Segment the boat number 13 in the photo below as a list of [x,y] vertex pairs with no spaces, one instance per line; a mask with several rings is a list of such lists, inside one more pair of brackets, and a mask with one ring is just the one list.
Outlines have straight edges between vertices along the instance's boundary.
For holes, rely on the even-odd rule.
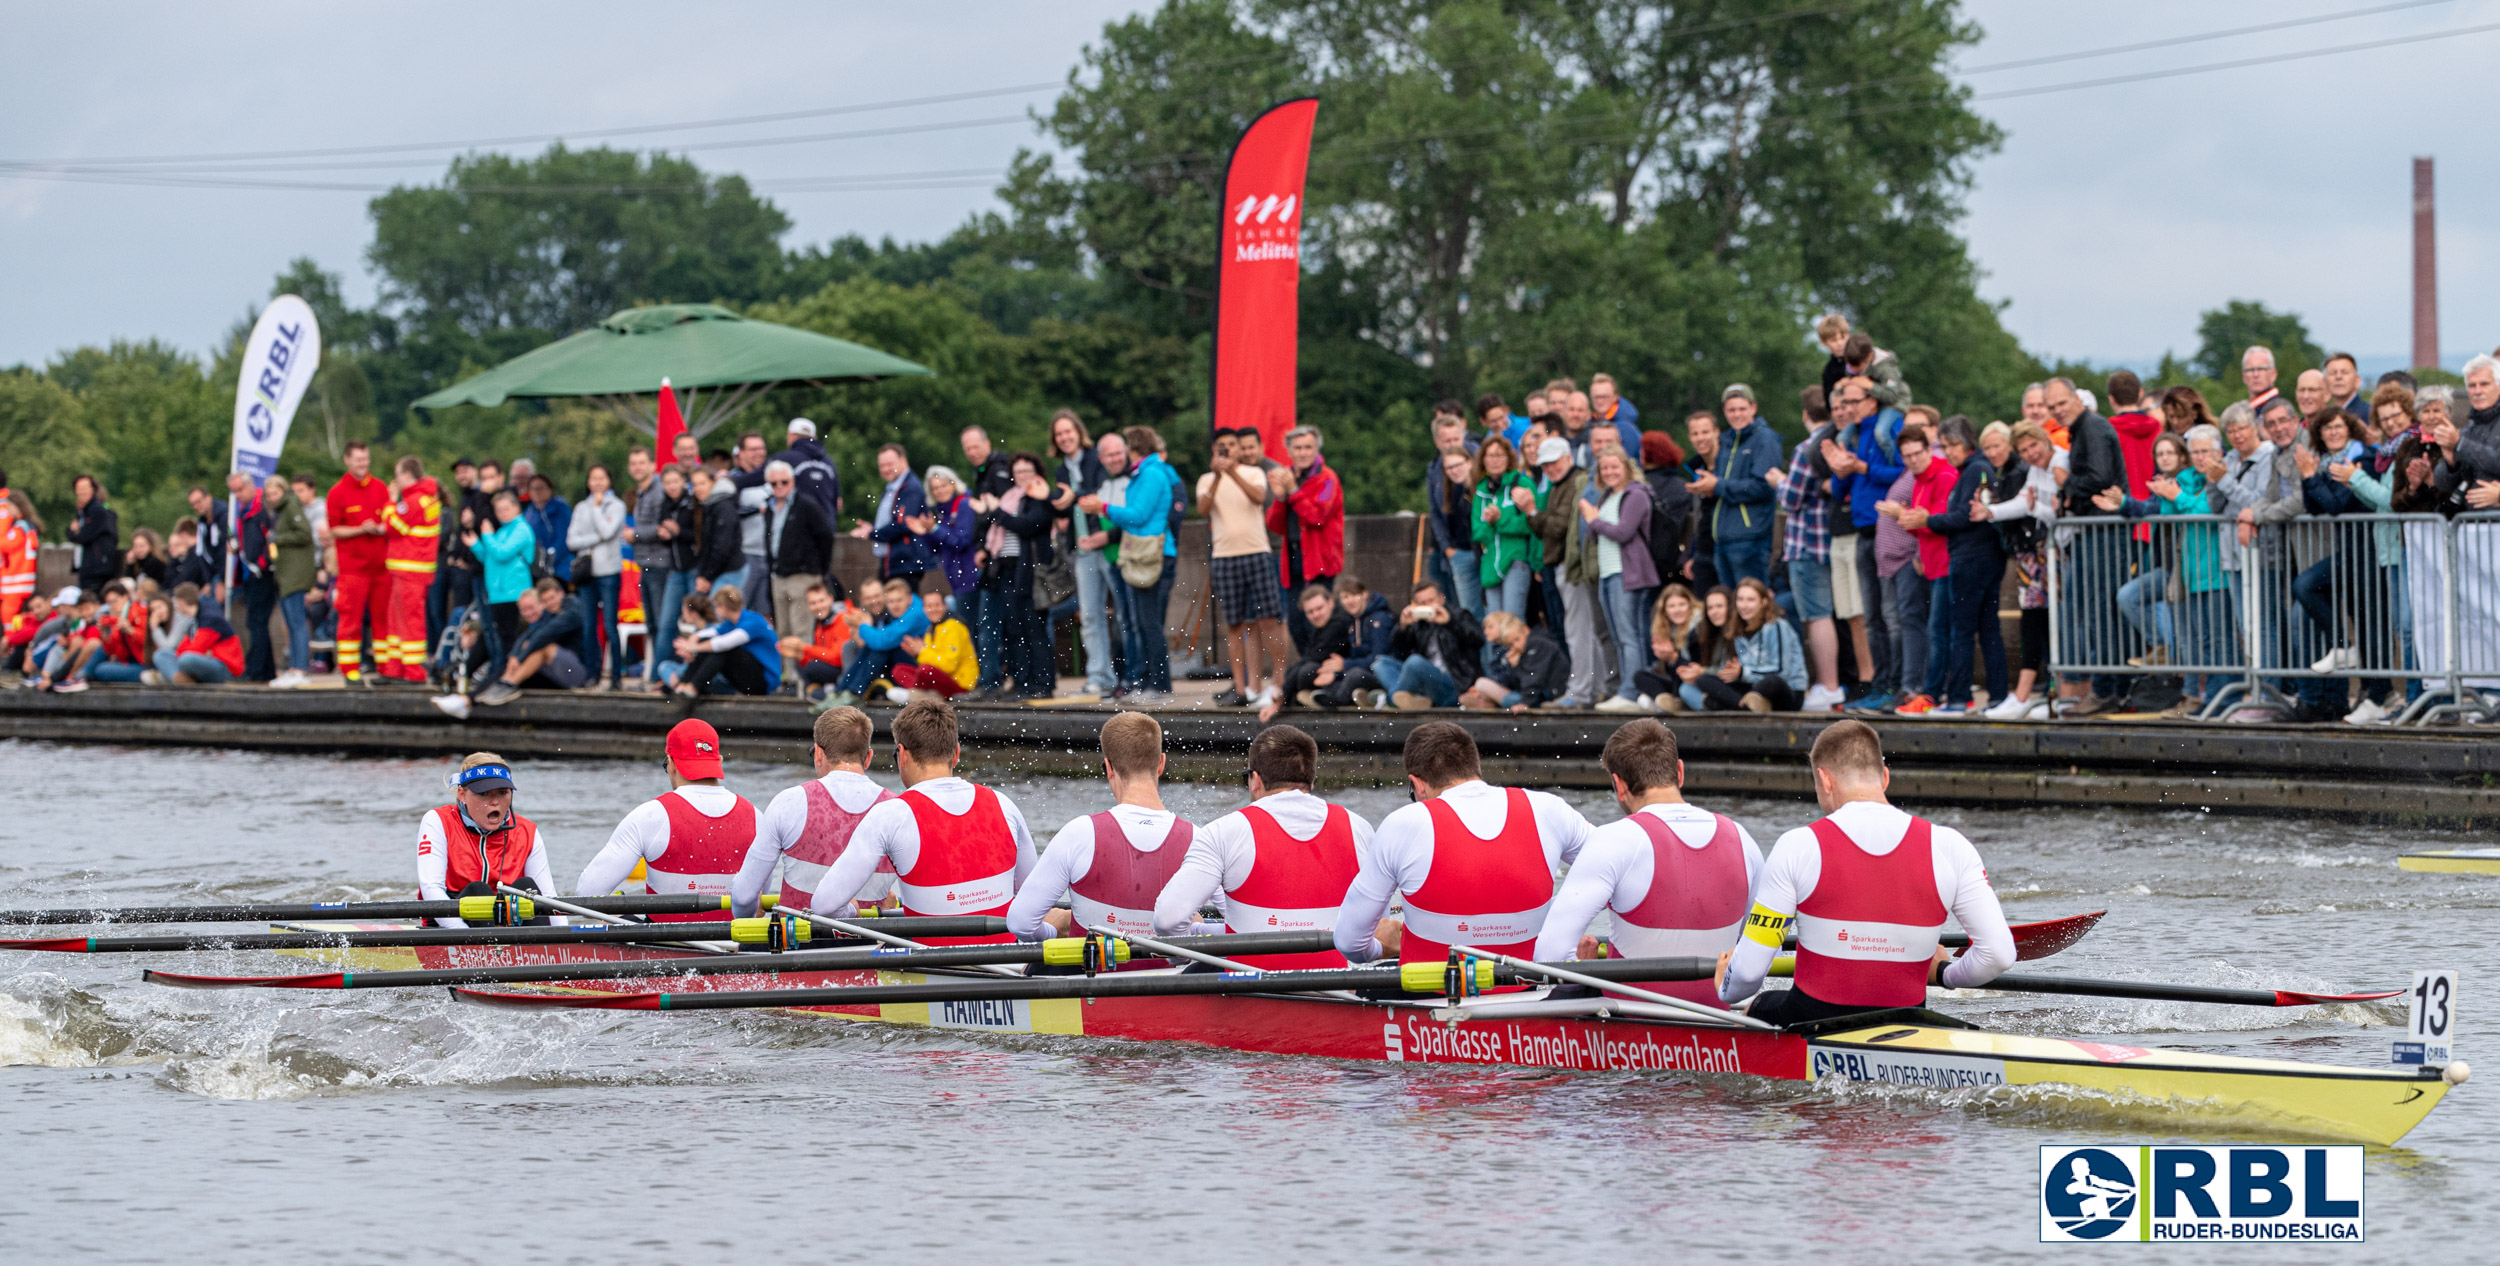
[[2436,1066],[2450,1063],[2453,1057],[2452,1042],[2456,981],[2454,971],[2417,971],[2408,994],[2409,1010],[2408,1036],[2411,1042],[2420,1044],[2422,1063]]

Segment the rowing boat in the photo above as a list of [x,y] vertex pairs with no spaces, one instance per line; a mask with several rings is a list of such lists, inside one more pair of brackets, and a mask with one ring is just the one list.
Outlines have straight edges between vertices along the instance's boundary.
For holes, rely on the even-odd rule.
[[2442,873],[2500,874],[2500,848],[2470,848],[2411,852],[2400,855],[2399,869],[2410,871]]
[[[1697,1020],[1655,1005],[1615,998],[1562,997],[1540,990],[1450,1001],[1439,997],[1372,1001],[1284,994],[884,1001],[783,1008],[789,1014],[987,1033],[1050,1034],[1193,1043],[1247,1052],[1425,1064],[1504,1064],[1574,1070],[1659,1070],[1943,1090],[2059,1086],[2206,1121],[2291,1135],[2391,1144],[2408,1134],[2443,1098],[2450,1085],[2437,1070],[2351,1068],[1991,1032],[1932,1011],[1909,1008],[1769,1032]],[[664,977],[573,982],[528,994],[457,990],[466,999],[631,1010],[693,1009],[730,992],[962,983],[963,976],[868,969],[780,972],[760,953],[753,970],[694,979]],[[403,947],[289,951],[359,972],[684,956],[663,946],[515,946]]]

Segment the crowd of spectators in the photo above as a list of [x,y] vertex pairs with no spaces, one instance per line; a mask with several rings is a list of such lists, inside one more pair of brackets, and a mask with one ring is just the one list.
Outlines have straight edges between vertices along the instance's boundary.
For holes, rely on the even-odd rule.
[[[1208,470],[1186,481],[1147,426],[1094,436],[1072,410],[1052,417],[1046,452],[1001,452],[979,426],[961,431],[959,463],[915,466],[900,443],[876,452],[877,486],[851,506],[808,418],[791,420],[779,454],[756,432],[711,453],[682,435],[665,461],[637,446],[620,478],[594,465],[571,502],[530,462],[458,461],[440,485],[411,457],[378,477],[362,444],[326,493],[302,476],[197,488],[169,535],[121,528],[98,480],[80,476],[68,526],[77,583],[49,596],[32,592],[38,520],[23,493],[0,495],[0,582],[9,666],[30,686],[75,692],[94,682],[301,684],[327,666],[355,682],[430,685],[447,711],[505,703],[527,689],[802,695],[825,707],[939,696],[1030,700],[1057,692],[1057,631],[1069,621],[1087,692],[1146,704],[1173,698],[1167,626],[1180,522],[1194,511],[1209,522],[1208,599],[1230,677],[1215,705],[1251,708],[1826,712],[2019,719],[2157,711],[2176,718],[2215,714],[2253,646],[2262,670],[2306,669],[2237,699],[2241,719],[2387,721],[2463,648],[2446,647],[2442,603],[2500,608],[2500,577],[2460,599],[2457,571],[2500,569],[2500,546],[2456,554],[2438,519],[2332,521],[2356,515],[2446,516],[2500,507],[2500,362],[2475,357],[2459,391],[2391,372],[2366,389],[2352,357],[2338,353],[2281,392],[2271,351],[2252,346],[2241,363],[2248,396],[2215,414],[2194,387],[2150,388],[2122,369],[2086,388],[2062,376],[2026,387],[2009,419],[1982,423],[1917,402],[1901,359],[1834,315],[1815,331],[1829,354],[1819,379],[1793,393],[1798,443],[1785,443],[1753,386],[1731,383],[1673,433],[1643,419],[1609,375],[1549,381],[1514,410],[1498,393],[1436,406],[1422,492],[1421,577],[1381,595],[1347,568],[1344,490],[1309,425],[1281,436],[1281,462],[1256,430],[1216,432]],[[844,533],[868,544],[873,572],[833,575]]]

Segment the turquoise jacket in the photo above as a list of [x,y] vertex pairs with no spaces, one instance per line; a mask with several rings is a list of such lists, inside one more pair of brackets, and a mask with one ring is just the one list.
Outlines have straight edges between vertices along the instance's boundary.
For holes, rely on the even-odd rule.
[[531,562],[538,548],[538,540],[525,519],[518,517],[491,532],[481,535],[473,551],[484,565],[487,599],[489,603],[513,602],[532,585]]

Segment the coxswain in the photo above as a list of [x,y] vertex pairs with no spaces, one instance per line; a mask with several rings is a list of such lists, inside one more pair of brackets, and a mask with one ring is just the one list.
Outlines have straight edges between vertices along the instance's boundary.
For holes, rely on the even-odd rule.
[[[1155,930],[1168,935],[1195,932],[1250,933],[1331,930],[1372,842],[1373,828],[1361,817],[1314,795],[1318,747],[1310,735],[1289,724],[1263,728],[1249,745],[1247,782],[1252,804],[1218,818],[1196,833],[1176,873],[1155,902]],[[1330,949],[1300,953],[1238,956],[1247,965],[1274,970],[1344,968],[1345,956]],[[1197,919],[1210,900],[1221,901],[1222,923],[1202,926]]]
[[[827,872],[854,842],[858,825],[873,807],[896,796],[867,775],[873,760],[873,725],[864,711],[848,706],[824,710],[814,720],[812,758],[818,777],[778,793],[765,810],[760,831],[730,887],[734,914],[753,918],[778,863],[781,870],[779,909],[812,910]],[[873,873],[866,886],[848,895],[858,911],[873,910],[890,891],[894,876],[890,861]],[[825,913],[843,914],[842,900],[828,900]]]
[[385,628],[376,645],[380,676],[420,684],[426,681],[431,648],[427,636],[426,598],[436,573],[442,504],[436,481],[424,474],[421,459],[413,455],[399,458],[389,487],[394,499],[385,503],[380,516],[385,532],[385,572],[389,589]]
[[[1875,730],[1862,722],[1845,719],[1822,730],[1809,754],[1819,801],[1829,816],[1778,839],[1760,874],[1741,940],[1720,958],[1721,998],[1731,1004],[1753,996],[1749,1014],[1774,1023],[1792,1024],[1878,1009],[1922,1006],[1930,983],[1954,989],[1985,984],[2015,960],[2012,936],[1977,851],[1961,833],[1896,809],[1885,799],[1890,777]],[[1757,994],[1793,918],[1798,936],[1792,989]],[[1970,949],[1957,958],[1938,945],[1949,914],[1970,935]]]
[[[417,853],[418,886],[421,900],[439,900],[476,895],[495,895],[500,884],[551,893],[556,890],[545,841],[536,823],[513,811],[514,783],[509,764],[493,753],[479,752],[466,757],[449,780],[454,801],[428,811],[421,819]],[[432,920],[439,926],[458,928],[468,925],[454,916]]]
[[[955,775],[961,754],[955,710],[945,699],[916,697],[890,723],[898,769],[906,788],[901,796],[872,807],[855,832],[853,842],[828,872],[823,892],[857,892],[882,863],[890,861],[897,873],[896,891],[902,913],[911,916],[1006,916],[1016,891],[1033,869],[1036,854],[1024,816],[1008,797]],[[933,945],[1006,942],[1014,937],[1003,933],[985,937],[917,938]]]
[[[1009,931],[1020,940],[1035,941],[1070,935],[1081,936],[1099,926],[1123,933],[1150,933],[1158,897],[1192,845],[1194,827],[1162,804],[1158,783],[1166,765],[1160,725],[1148,712],[1120,711],[1106,720],[1098,733],[1104,771],[1115,802],[1109,809],[1071,819],[1062,827],[1019,888],[1008,913]],[[1072,899],[1068,911],[1055,907],[1062,896]]]
[[378,661],[388,640],[388,602],[391,584],[387,567],[387,527],[382,514],[393,498],[389,485],[371,475],[371,453],[365,441],[349,440],[344,449],[345,472],[325,496],[325,523],[336,553],[338,573],[333,587],[336,658],[342,676],[349,684],[371,683],[366,669],[379,666],[363,661],[360,644],[369,638]]
[[[1604,746],[1601,762],[1626,817],[1595,829],[1555,894],[1533,956],[1538,962],[1596,957],[1598,945],[1585,931],[1601,909],[1612,912],[1611,952],[1617,958],[1715,957],[1736,945],[1764,857],[1750,834],[1732,819],[1686,803],[1679,792],[1684,773],[1674,732],[1654,720],[1642,719],[1619,727]],[[1715,984],[1707,979],[1645,984],[1646,988],[1696,1002],[1720,1005]]]
[[[1402,759],[1416,803],[1399,808],[1383,819],[1334,926],[1336,947],[1351,961],[1362,962],[1393,952],[1401,962],[1444,962],[1453,944],[1520,957],[1531,954],[1554,894],[1556,870],[1578,857],[1592,827],[1577,811],[1552,793],[1491,786],[1482,780],[1479,751],[1469,732],[1452,722],[1428,722],[1408,732]],[[1381,918],[1390,901],[1403,893],[1404,920]]]
[[[680,721],[668,732],[665,747],[671,790],[634,808],[624,817],[579,877],[573,892],[580,896],[604,896],[618,891],[640,862],[645,868],[645,891],[652,894],[696,894],[729,896],[733,878],[751,851],[758,835],[758,814],[750,802],[724,787],[720,740],[713,726],[695,717]],[[655,922],[718,921],[722,911],[651,915]]]

